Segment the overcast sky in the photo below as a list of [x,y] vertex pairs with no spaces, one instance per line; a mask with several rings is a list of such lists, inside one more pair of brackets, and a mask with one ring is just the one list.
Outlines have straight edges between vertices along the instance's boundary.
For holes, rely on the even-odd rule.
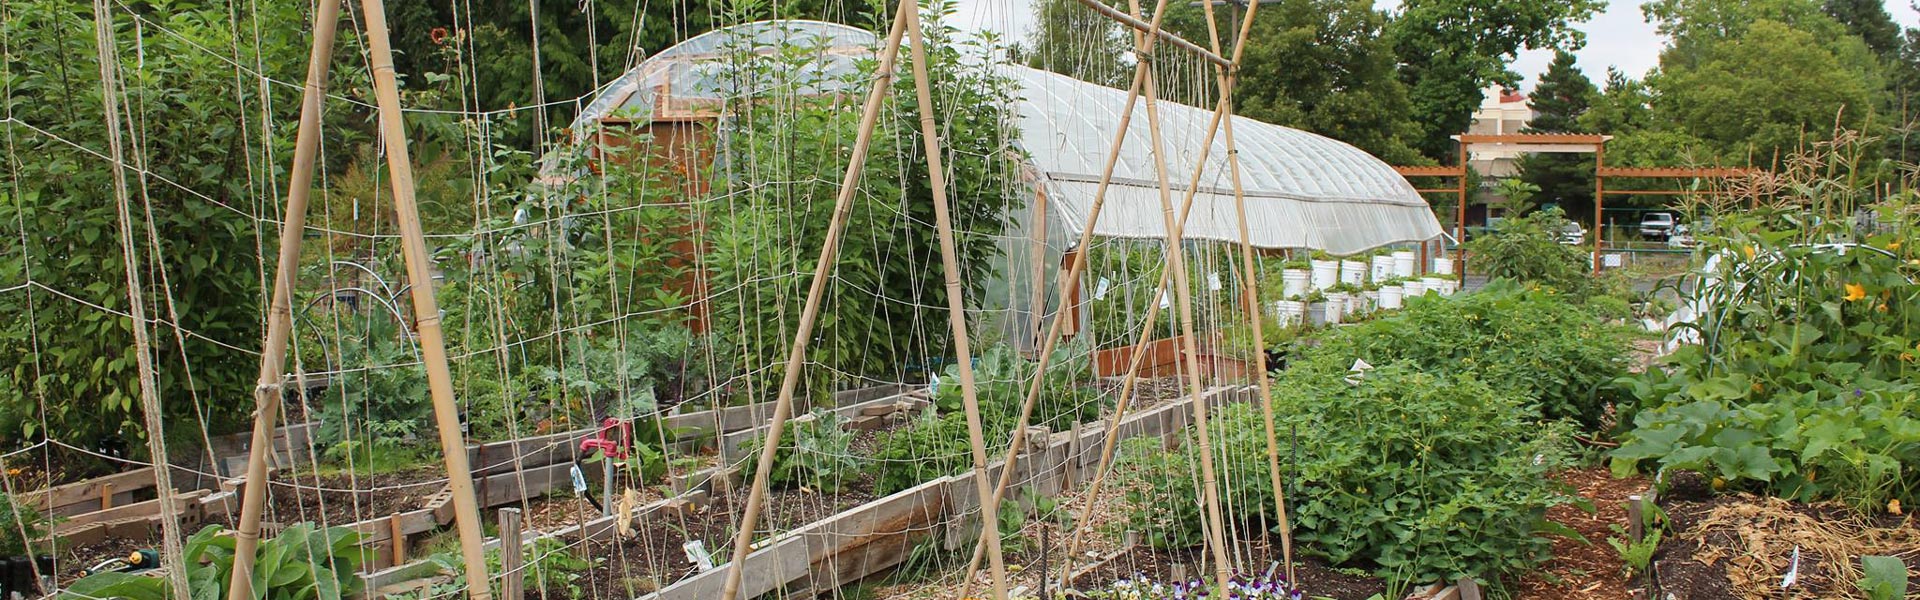
[[[1587,45],[1577,53],[1579,65],[1596,84],[1603,84],[1606,70],[1609,66],[1616,67],[1637,79],[1655,66],[1664,41],[1642,17],[1639,0],[1613,0],[1605,11],[1577,28],[1587,33]],[[958,21],[963,28],[996,32],[1009,41],[1023,40],[1033,23],[1030,0],[959,0]],[[1524,51],[1515,63],[1515,70],[1527,78],[1524,88],[1529,88],[1552,59],[1551,50]],[[1907,0],[1890,0],[1886,4],[1889,11],[1903,27],[1920,27],[1920,13],[1916,13]],[[1400,4],[1400,0],[1375,0],[1378,7],[1390,10]]]

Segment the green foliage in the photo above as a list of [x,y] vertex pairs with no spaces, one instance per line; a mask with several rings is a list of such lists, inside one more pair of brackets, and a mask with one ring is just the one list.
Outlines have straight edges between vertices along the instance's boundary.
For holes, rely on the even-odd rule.
[[1017,59],[1028,66],[1066,75],[1072,78],[1117,88],[1125,88],[1130,84],[1134,68],[1121,59],[1134,49],[1131,35],[1117,22],[1088,9],[1075,0],[1039,0],[1033,7],[1036,24],[1028,40],[1017,48]]
[[1563,213],[1555,208],[1515,217],[1510,216],[1500,221],[1491,235],[1483,235],[1467,241],[1465,247],[1474,268],[1493,278],[1502,278],[1549,287],[1576,297],[1584,297],[1594,286],[1588,257],[1580,248],[1560,243],[1562,230],[1568,222]]
[[[792,96],[793,89],[826,87],[866,91],[872,73],[853,73],[843,81],[823,81],[821,71],[810,67],[818,49],[790,45],[770,54],[754,48],[729,49],[736,59],[722,65],[730,77],[759,82],[750,95],[728,99],[734,115],[726,130],[729,158],[716,176],[728,184],[720,201],[704,204],[713,313],[727,344],[714,354],[741,358],[736,368],[763,383],[754,389],[777,390],[786,357],[830,222],[861,116],[840,96]],[[945,294],[933,227],[932,193],[920,149],[912,80],[895,80],[894,96],[873,133],[878,147],[903,149],[872,154],[853,198],[807,356],[815,367],[802,379],[804,394],[822,398],[838,373],[893,375],[909,357],[946,355]],[[937,122],[942,124],[963,294],[978,300],[999,252],[994,237],[1003,229],[1004,212],[1026,197],[1018,187],[1007,110],[1012,104],[1012,84],[985,61],[964,61],[957,31],[937,20],[928,23],[929,58]]]
[[[319,528],[303,522],[289,527],[276,536],[259,542],[252,582],[255,597],[294,600],[341,600],[358,595],[362,583],[355,573],[367,557],[359,545],[360,533],[346,527]],[[204,528],[184,542],[182,559],[187,568],[188,585],[194,598],[225,598],[232,571],[235,540],[224,528],[216,525]],[[164,600],[171,592],[164,579],[109,572],[87,576],[65,589],[60,599],[121,598],[128,600]]]
[[1909,586],[1909,572],[1902,558],[1890,556],[1862,556],[1861,561],[1863,576],[1857,584],[1870,600],[1900,600],[1906,597],[1906,593]]
[[1404,361],[1432,374],[1474,378],[1497,390],[1514,393],[1530,405],[1534,418],[1549,420],[1572,419],[1591,429],[1600,426],[1609,403],[1609,383],[1626,370],[1626,339],[1621,331],[1598,321],[1593,314],[1553,292],[1498,281],[1477,292],[1445,298],[1417,299],[1400,312],[1323,335],[1320,345],[1305,352],[1293,362],[1293,369],[1330,381],[1343,377],[1355,358],[1377,365]]
[[321,424],[314,433],[314,441],[328,459],[340,464],[366,465],[375,462],[375,457],[401,451],[416,442],[420,427],[430,421],[432,408],[424,368],[419,362],[413,340],[386,316],[376,313],[364,325],[365,335],[359,339],[343,338],[339,346],[342,364],[353,370],[335,375],[327,397],[316,402],[314,418]]
[[[1663,530],[1656,527],[1648,529],[1639,541],[1631,541],[1624,536],[1607,538],[1607,543],[1621,556],[1626,576],[1631,577],[1644,573],[1648,573],[1655,553],[1658,549],[1663,536]],[[1625,534],[1625,530],[1616,524],[1614,528],[1616,534]]]
[[[230,395],[251,388],[259,360],[246,352],[260,344],[260,255],[272,256],[272,241],[256,238],[255,211],[292,150],[292,127],[277,127],[264,139],[261,119],[290,124],[298,111],[297,92],[240,82],[234,64],[248,65],[279,81],[300,81],[308,42],[303,27],[234,28],[234,19],[302,24],[305,3],[267,3],[245,7],[169,2],[158,16],[151,9],[112,8],[114,34],[122,64],[122,113],[132,211],[132,240],[147,289],[140,290],[152,320],[152,357],[159,376],[159,402],[169,422],[206,423],[213,434],[229,431],[243,423],[253,406]],[[130,353],[133,323],[123,316],[129,304],[110,161],[102,157],[108,147],[92,12],[59,0],[25,0],[0,7],[0,39],[6,40],[7,154],[12,158],[0,190],[0,220],[14,233],[0,238],[0,289],[34,283],[37,288],[0,293],[0,403],[0,429],[8,447],[49,435],[86,448],[109,443],[135,449],[130,458],[145,460],[135,357]],[[165,21],[136,28],[135,18]]]
[[1521,49],[1578,48],[1584,42],[1583,35],[1572,26],[1596,14],[1606,3],[1595,0],[1544,2],[1529,0],[1413,0],[1401,3],[1400,9],[1384,30],[1400,61],[1399,78],[1408,86],[1412,122],[1420,126],[1419,149],[1430,158],[1450,156],[1456,148],[1449,136],[1468,130],[1472,114],[1482,101],[1484,89],[1493,84],[1514,85],[1519,77],[1507,68]]
[[[884,494],[906,489],[937,477],[957,474],[973,467],[969,431],[963,405],[957,366],[949,366],[939,385],[935,399],[935,410],[924,413],[911,426],[880,435],[875,456],[880,468],[876,492]],[[999,454],[1010,440],[1035,372],[1035,364],[1021,357],[1018,352],[1006,346],[994,346],[975,360],[976,393],[982,418],[983,438],[990,458]],[[1098,417],[1103,406],[1096,391],[1082,384],[1089,370],[1090,351],[1084,345],[1071,343],[1056,347],[1028,424],[1047,426],[1057,431]]]
[[51,523],[35,506],[29,503],[15,502],[13,495],[0,496],[0,556],[27,556],[31,554],[29,543],[45,536]]
[[[1664,367],[1622,381],[1635,399],[1630,411],[1632,427],[1612,454],[1615,469],[1697,470],[1725,480],[1731,486],[1802,500],[1841,500],[1860,510],[1877,510],[1893,499],[1911,505],[1920,500],[1920,387],[1915,357],[1920,351],[1920,263],[1914,263],[1915,227],[1910,196],[1900,196],[1867,208],[1883,226],[1862,231],[1851,218],[1811,220],[1812,215],[1850,214],[1858,196],[1841,169],[1821,167],[1791,174],[1773,195],[1721,199],[1713,231],[1702,239],[1702,255],[1716,257],[1707,277],[1695,276],[1683,288],[1700,315],[1678,334],[1695,341],[1666,357]],[[1811,244],[1851,238],[1883,251],[1858,246],[1845,253]],[[1814,155],[1796,160],[1816,164],[1826,159]]]
[[[791,421],[787,434],[782,436],[768,485],[780,487],[804,487],[823,493],[837,493],[846,484],[863,476],[870,461],[851,446],[857,434],[847,427],[847,420],[831,410],[816,409],[807,415]],[[746,450],[747,455],[757,457],[764,446],[764,438],[757,438]]]
[[[1276,383],[1275,411],[1281,431],[1298,432],[1288,443],[1299,449],[1287,492],[1297,541],[1336,564],[1370,560],[1380,576],[1419,581],[1473,576],[1482,579],[1526,570],[1546,557],[1547,508],[1572,501],[1546,473],[1567,464],[1563,427],[1541,425],[1530,415],[1523,395],[1493,388],[1473,378],[1430,375],[1409,363],[1394,363],[1374,369],[1358,384],[1288,371]],[[1130,485],[1130,525],[1159,545],[1188,545],[1199,539],[1200,513],[1192,452],[1167,452],[1149,442],[1131,442],[1119,474]],[[1266,472],[1267,443],[1259,410],[1236,404],[1215,417],[1217,469],[1241,474],[1222,491],[1224,503],[1242,523],[1271,525],[1272,491]]]

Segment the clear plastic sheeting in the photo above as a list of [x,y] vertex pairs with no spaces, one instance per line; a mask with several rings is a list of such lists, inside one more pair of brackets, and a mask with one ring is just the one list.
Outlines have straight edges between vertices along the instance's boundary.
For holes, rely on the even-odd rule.
[[[1318,135],[1235,116],[1234,127],[1252,244],[1265,248],[1310,248],[1344,256],[1391,244],[1429,240],[1441,235],[1441,227],[1427,202],[1388,164],[1350,145]],[[1019,138],[1034,167],[1046,176],[1050,196],[1077,235],[1084,228],[1126,99],[1126,92],[1023,66],[1006,66],[1004,71],[1020,85]],[[1149,125],[1143,106],[1136,106],[1094,234],[1109,237],[1162,238],[1165,234],[1164,215],[1159,196]],[[1183,238],[1235,242],[1240,238],[1224,135],[1216,134]],[[1173,202],[1177,206],[1189,189],[1213,111],[1164,101],[1158,103]]]
[[[1238,117],[1234,121],[1252,244],[1264,248],[1306,248],[1344,256],[1391,244],[1424,241],[1440,237],[1442,230],[1431,209],[1408,182],[1384,162],[1348,144],[1302,131]],[[716,117],[723,100],[739,92],[738,86],[768,83],[732,81],[720,61],[813,47],[819,77],[795,78],[811,89],[794,90],[797,95],[861,91],[870,81],[857,76],[859,61],[870,58],[879,38],[864,30],[825,22],[789,20],[749,23],[701,34],[654,56],[609,85],[578,117],[581,122],[617,117],[642,118]],[[1085,230],[1103,166],[1126,101],[1126,92],[1018,65],[1000,67],[1018,85],[1018,139],[1059,222],[1048,224],[1074,239]],[[1127,238],[1162,238],[1166,235],[1145,108],[1137,106],[1094,234]],[[1215,137],[1184,238],[1237,242],[1240,236],[1223,136]],[[1178,203],[1189,188],[1212,111],[1164,101],[1158,104],[1174,203]]]

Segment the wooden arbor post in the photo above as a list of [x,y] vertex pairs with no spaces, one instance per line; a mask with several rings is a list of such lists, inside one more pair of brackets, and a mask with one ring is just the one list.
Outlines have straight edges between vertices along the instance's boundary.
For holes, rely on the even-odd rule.
[[[419,218],[414,183],[382,0],[362,0],[382,139],[385,144],[396,213],[416,317],[416,324],[454,505],[470,599],[492,600],[482,546],[484,539],[457,410],[432,281],[432,267]],[[265,497],[266,462],[271,455],[271,434],[291,317],[289,303],[306,209],[306,191],[310,188],[328,65],[340,7],[338,1],[324,0],[318,3],[300,126],[297,136],[294,170],[282,240],[256,399],[258,406],[229,596],[230,600],[247,600],[253,596],[251,583],[259,533],[259,520]]]

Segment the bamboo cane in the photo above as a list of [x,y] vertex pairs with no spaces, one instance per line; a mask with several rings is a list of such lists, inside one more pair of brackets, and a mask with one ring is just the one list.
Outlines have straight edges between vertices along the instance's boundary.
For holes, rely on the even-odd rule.
[[[1074,248],[1079,249],[1061,281],[1061,297],[1064,303],[1085,269],[1095,226],[1104,207],[1106,196],[1128,132],[1135,106],[1146,81],[1152,49],[1160,36],[1149,35],[1139,51],[1140,58],[1119,117],[1115,137],[1111,145],[1084,225]],[[1036,405],[1053,352],[1064,332],[1064,315],[1056,315],[1049,325],[1045,338],[1039,349],[1034,377],[1030,385],[1004,459],[1002,471],[991,498],[983,505],[997,511],[1005,491],[1010,484],[1017,458],[1017,450],[1025,444],[1026,426]],[[984,538],[977,541],[962,583],[962,597],[970,596],[972,583],[985,553],[985,542]],[[1159,0],[1149,30],[1159,30],[1167,0]]]
[[143,288],[134,242],[130,197],[126,179],[119,108],[118,69],[112,17],[104,0],[95,0],[93,7],[97,57],[100,68],[103,116],[106,121],[113,180],[131,328],[137,365],[142,414],[162,518],[162,560],[173,595],[184,598],[190,592],[183,562],[180,557],[182,539],[164,437],[162,414],[157,391],[156,371],[152,361]]
[[[1231,569],[1224,540],[1224,527],[1210,437],[1207,401],[1201,395],[1202,387],[1199,372],[1196,332],[1193,323],[1190,282],[1186,270],[1182,240],[1175,228],[1175,217],[1167,173],[1165,151],[1157,107],[1155,78],[1149,73],[1143,97],[1148,118],[1158,190],[1167,237],[1167,269],[1173,271],[1173,280],[1183,336],[1181,346],[1186,359],[1185,371],[1193,401],[1196,434],[1201,462],[1201,488],[1213,553],[1219,598],[1227,598]],[[1138,0],[1129,0],[1135,14],[1139,11]]]
[[[907,32],[911,42],[911,54],[922,137],[928,160],[936,226],[940,245],[949,319],[954,342],[964,409],[968,423],[971,449],[978,496],[984,499],[992,494],[983,430],[978,402],[952,225],[949,210],[943,161],[930,94],[932,82],[928,74],[925,41],[920,26],[916,7],[902,12],[907,18]],[[983,503],[981,507],[982,538],[990,557],[994,599],[1003,600],[1007,597],[1004,559],[1000,545],[997,511],[990,512]]]
[[397,85],[383,0],[362,0],[382,139],[385,143],[396,215],[416,318],[416,324],[455,511],[469,595],[474,600],[491,600],[492,595],[482,546],[485,540],[450,375],[432,278],[432,259],[427,249],[415,199],[415,187]]
[[279,237],[279,251],[257,386],[254,392],[256,407],[240,520],[235,533],[234,561],[229,584],[228,600],[249,600],[252,596],[252,576],[267,488],[267,468],[271,455],[272,433],[281,399],[280,388],[291,325],[291,297],[298,266],[309,194],[312,184],[333,44],[336,34],[342,0],[322,0],[316,3],[311,49],[282,228]]
[[[887,38],[880,49],[875,83],[866,100],[850,161],[842,182],[791,346],[778,396],[756,467],[755,476],[735,537],[727,574],[722,589],[721,600],[737,600],[746,562],[752,548],[752,538],[785,423],[791,414],[793,398],[804,363],[806,350],[838,249],[840,240],[860,181],[881,107],[890,87],[895,63],[907,19],[903,14],[896,14]],[[913,0],[901,0],[898,10],[902,13],[917,10]]]
[[[1279,467],[1279,448],[1272,402],[1271,381],[1266,358],[1263,325],[1259,302],[1259,289],[1237,148],[1234,136],[1232,95],[1237,83],[1238,68],[1251,27],[1261,2],[1252,2],[1237,31],[1229,67],[1217,69],[1217,80],[1226,117],[1223,122],[1223,134],[1238,223],[1242,269],[1243,304],[1246,308],[1253,337],[1257,385],[1260,396],[1270,478],[1281,539],[1283,564],[1288,582],[1297,584],[1292,556],[1291,531]],[[1212,49],[1218,53],[1220,45],[1212,2],[1202,4]]]

